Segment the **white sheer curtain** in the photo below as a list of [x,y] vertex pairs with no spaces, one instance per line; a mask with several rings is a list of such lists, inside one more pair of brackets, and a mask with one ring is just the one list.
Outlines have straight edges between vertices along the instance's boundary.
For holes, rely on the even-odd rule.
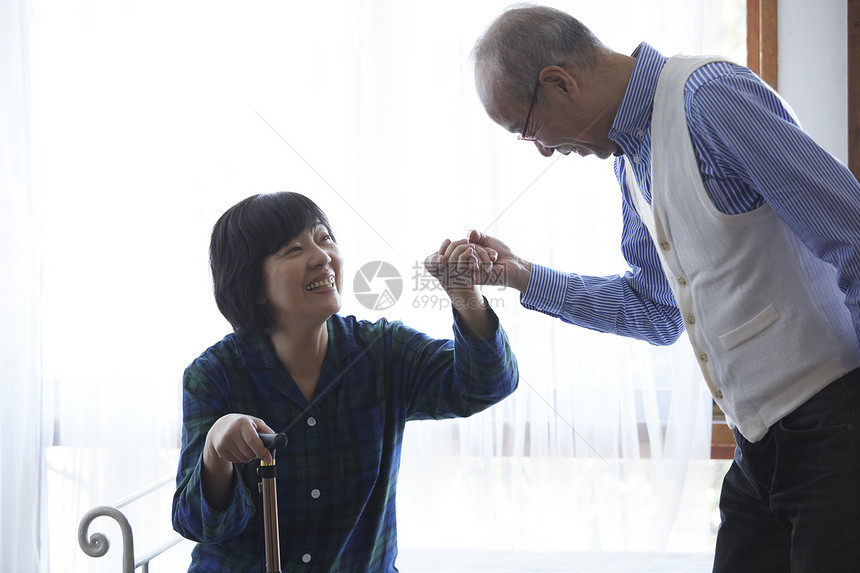
[[4,276],[0,281],[0,404],[0,459],[3,467],[0,482],[0,570],[27,573],[40,571],[39,555],[41,470],[40,459],[41,424],[38,349],[38,308],[39,278],[28,150],[30,145],[29,83],[27,54],[29,15],[29,2],[22,0],[3,0],[0,4],[0,124],[0,247],[0,267]]
[[[180,423],[179,385],[183,367],[229,330],[212,301],[207,264],[208,233],[219,214],[247,194],[284,189],[307,193],[328,212],[347,260],[344,314],[397,318],[437,336],[449,336],[451,316],[415,266],[444,239],[477,228],[499,237],[526,258],[563,270],[602,275],[624,272],[619,250],[619,198],[609,162],[568,158],[547,160],[488,120],[475,96],[468,53],[481,30],[510,2],[401,2],[377,0],[307,3],[268,0],[249,3],[91,0],[32,0],[31,42],[34,194],[37,235],[42,246],[41,353],[45,410],[53,426],[46,437],[47,488],[42,493],[49,524],[43,560],[57,571],[106,571],[116,567],[113,552],[98,562],[82,555],[73,535],[85,510],[117,499],[174,468]],[[510,337],[521,366],[521,389],[504,403],[471,419],[409,425],[398,497],[401,546],[508,549],[616,549],[708,551],[712,542],[713,468],[709,462],[710,402],[683,341],[669,349],[586,331],[521,308],[515,292],[485,289]],[[629,53],[644,39],[666,53],[743,50],[743,3],[617,0],[600,2],[563,1],[550,3],[581,17],[610,47]],[[403,277],[403,291],[394,307],[367,309],[352,294],[352,277],[364,263],[389,261]],[[169,487],[143,521],[156,537],[169,531]],[[178,551],[174,569],[183,567],[186,553]]]

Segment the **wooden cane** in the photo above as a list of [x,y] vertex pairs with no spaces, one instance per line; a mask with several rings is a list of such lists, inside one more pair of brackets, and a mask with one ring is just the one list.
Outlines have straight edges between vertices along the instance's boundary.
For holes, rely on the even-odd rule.
[[286,445],[287,441],[286,435],[282,433],[276,434],[258,434],[265,446],[273,454],[271,463],[262,462],[258,469],[259,483],[259,488],[262,494],[266,563],[266,573],[281,573],[277,499],[276,470],[276,463],[274,455],[274,450]]

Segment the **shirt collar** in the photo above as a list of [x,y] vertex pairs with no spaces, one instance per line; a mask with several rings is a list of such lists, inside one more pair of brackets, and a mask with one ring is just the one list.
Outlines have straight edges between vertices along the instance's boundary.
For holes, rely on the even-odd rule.
[[[260,332],[252,332],[236,335],[236,344],[244,364],[250,369],[274,370],[282,368],[281,363],[267,334]],[[355,353],[357,346],[352,333],[346,326],[342,317],[334,315],[326,321],[329,337],[326,360],[330,360],[335,364],[339,364]]]
[[312,402],[308,403],[295,384],[287,384],[290,375],[281,363],[267,334],[260,332],[235,335],[236,344],[244,364],[248,369],[251,379],[257,384],[267,384],[310,413],[313,413],[313,404],[319,402],[344,380],[344,374],[350,370],[345,365],[354,361],[353,356],[359,355],[357,343],[345,320],[340,315],[334,315],[326,321],[329,334],[328,346]]
[[631,149],[649,127],[652,113],[654,95],[660,73],[668,58],[664,56],[648,44],[643,41],[631,55],[636,59],[631,77],[628,86],[609,133],[609,138],[619,146],[619,154],[623,154],[624,149]]
[[235,335],[235,340],[236,346],[246,367],[250,369],[263,369],[268,370],[275,369],[280,363],[269,338],[264,332],[246,332]]

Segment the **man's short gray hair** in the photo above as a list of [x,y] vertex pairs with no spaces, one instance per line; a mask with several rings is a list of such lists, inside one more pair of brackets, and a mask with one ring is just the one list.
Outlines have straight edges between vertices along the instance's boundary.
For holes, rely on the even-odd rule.
[[493,76],[496,89],[503,90],[512,100],[526,102],[530,100],[541,69],[550,65],[562,65],[577,69],[591,69],[599,62],[599,56],[610,52],[585,25],[565,12],[550,7],[523,4],[510,7],[493,21],[472,49],[472,56],[476,64],[487,66]]

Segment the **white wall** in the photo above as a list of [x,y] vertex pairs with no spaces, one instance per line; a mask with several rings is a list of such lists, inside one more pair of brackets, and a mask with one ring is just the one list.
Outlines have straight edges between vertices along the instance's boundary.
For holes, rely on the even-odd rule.
[[847,116],[847,9],[846,0],[779,0],[778,12],[779,48],[779,92],[792,106],[805,130],[821,145],[847,165],[848,149]]

